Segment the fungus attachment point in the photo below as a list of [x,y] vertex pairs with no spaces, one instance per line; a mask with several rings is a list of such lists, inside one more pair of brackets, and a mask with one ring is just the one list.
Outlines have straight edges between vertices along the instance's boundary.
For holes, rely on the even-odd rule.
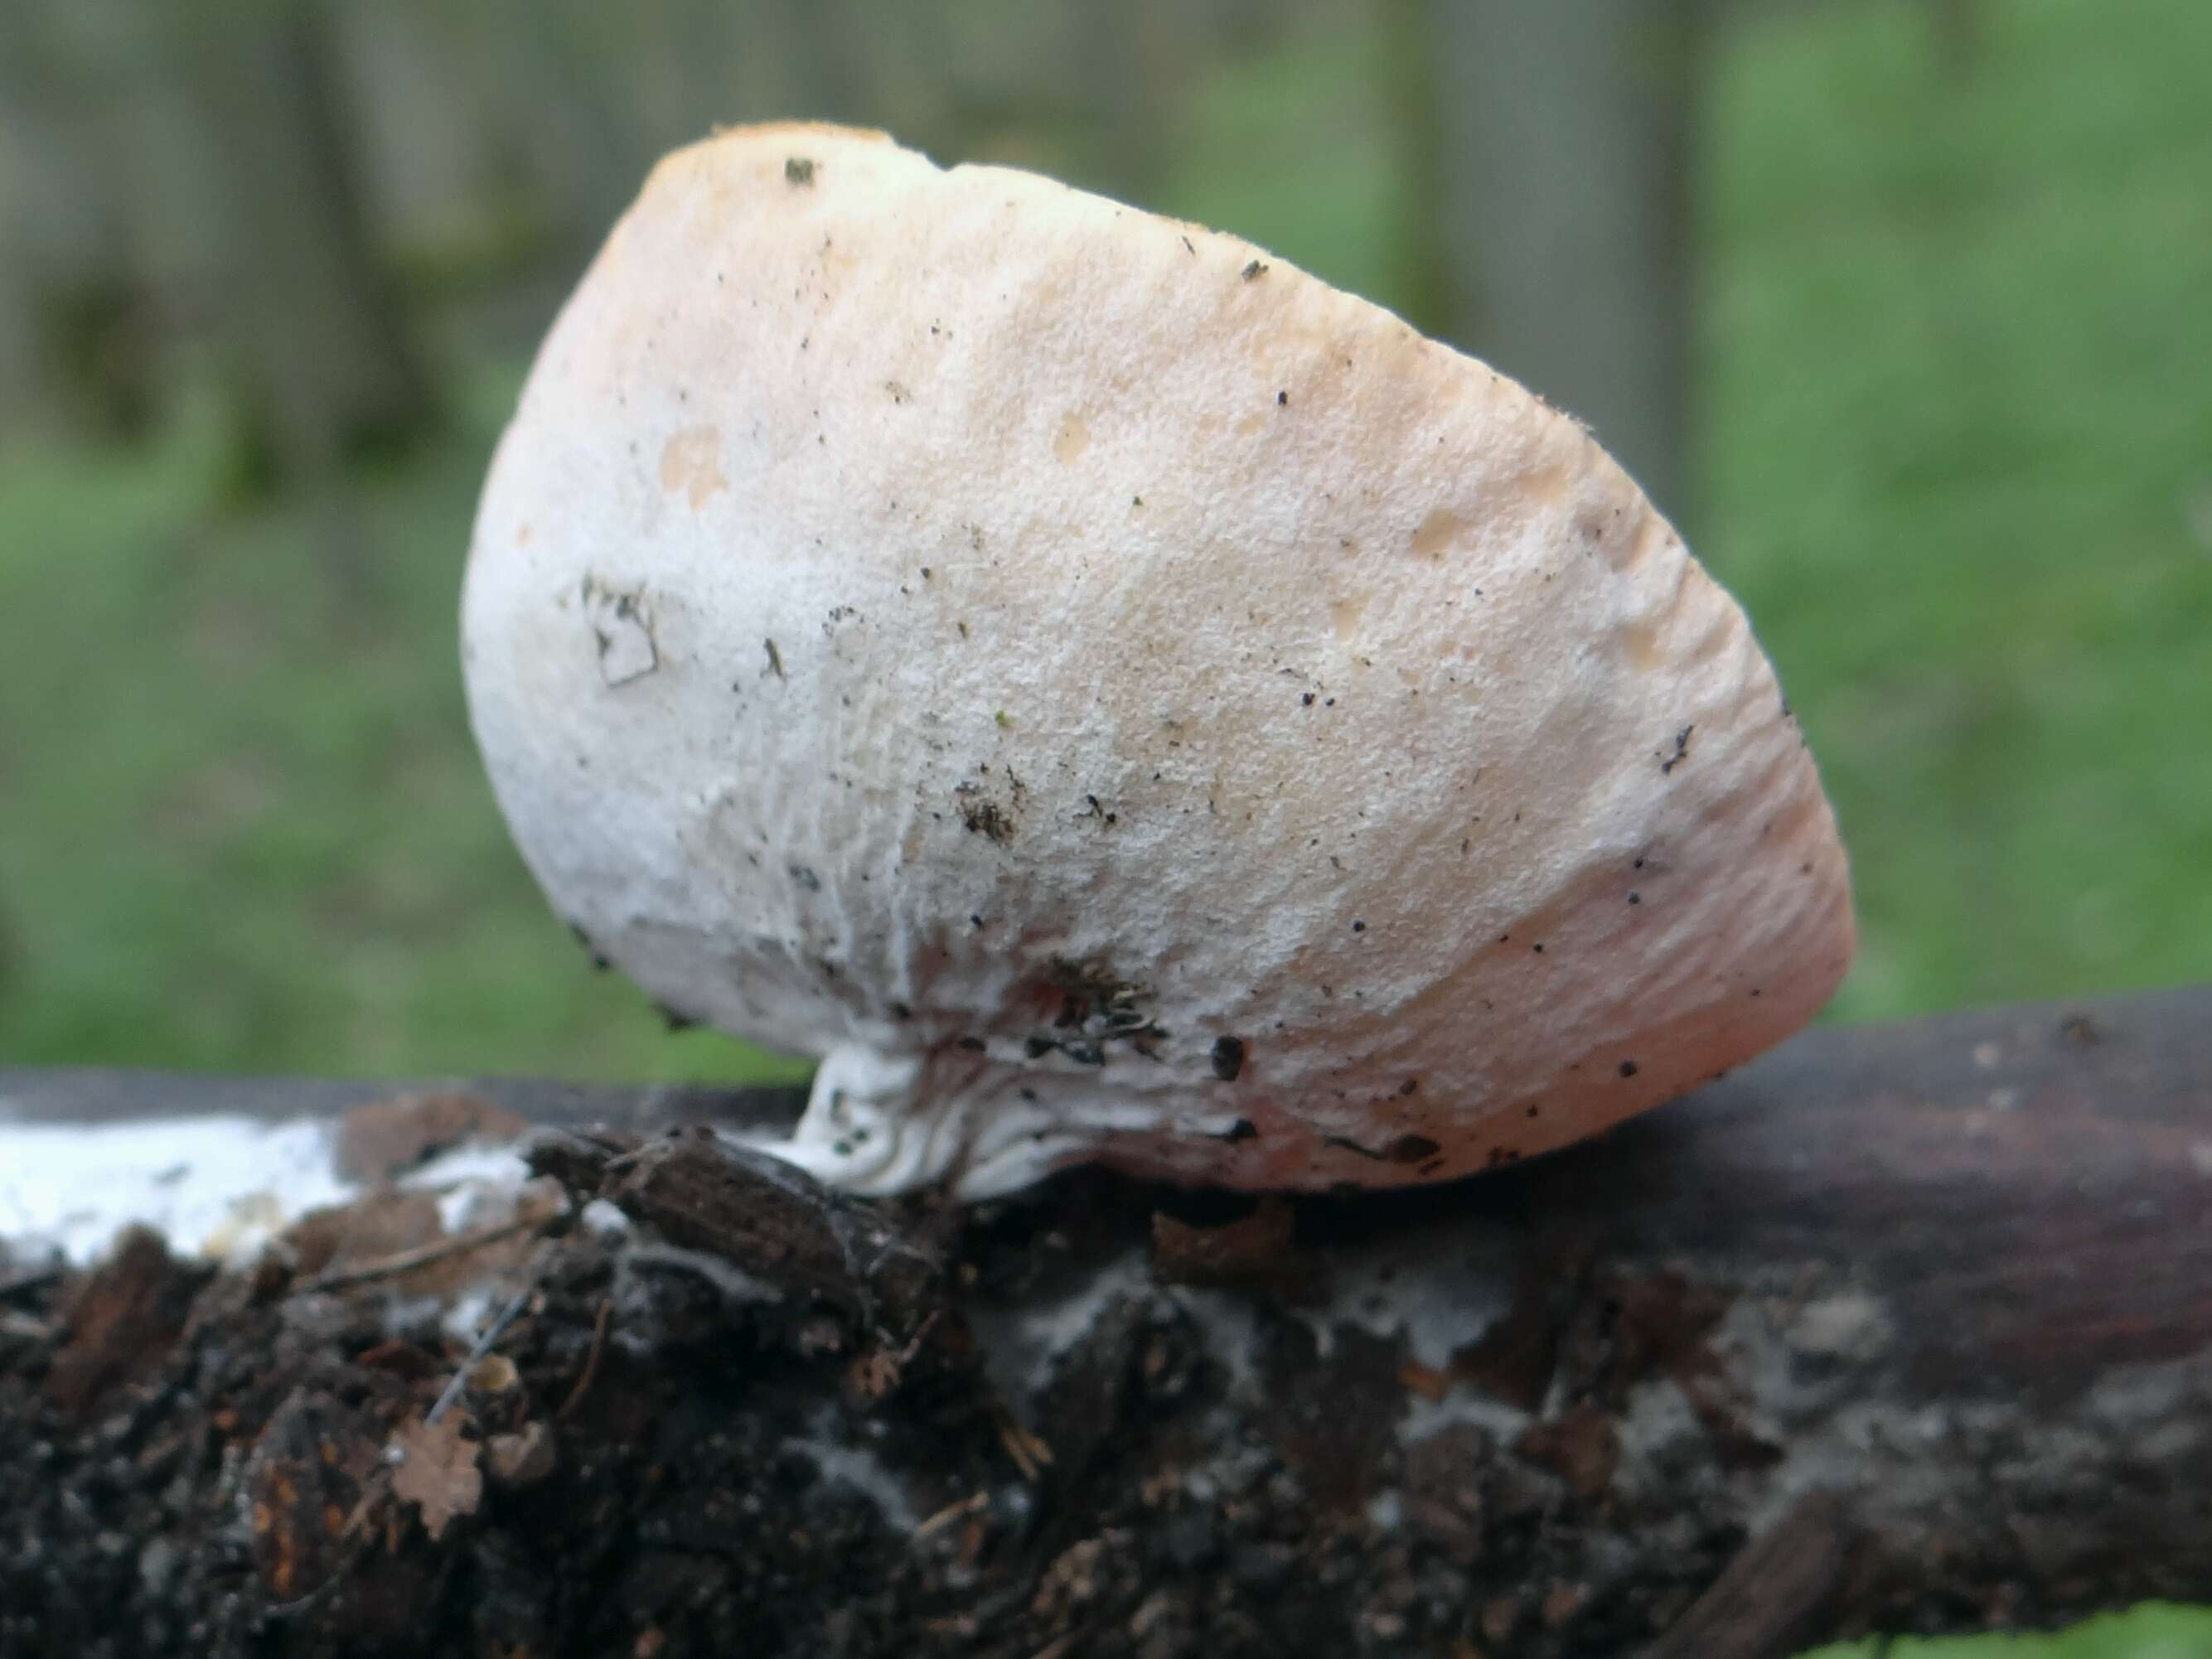
[[1510,381],[1262,251],[1003,167],[941,167],[876,134],[787,125],[729,131],[663,160],[560,315],[499,447],[479,507],[463,596],[464,667],[472,725],[500,804],[532,874],[599,956],[700,1023],[823,1060],[803,1121],[777,1152],[848,1189],[1000,1194],[1086,1158],[1175,1181],[1318,1189],[1446,1179],[1571,1142],[1668,1099],[1794,1032],[1826,1001],[1854,950],[1847,863],[1813,762],[1741,613],[1586,430]]
[[1009,1075],[976,1079],[962,1087],[933,1086],[923,1062],[912,1055],[889,1055],[873,1046],[833,1048],[818,1066],[802,1117],[789,1137],[754,1143],[799,1165],[826,1183],[863,1194],[886,1195],[947,1182],[972,1200],[1023,1189],[1086,1151],[1094,1134],[1109,1129],[1118,1115],[1088,1087],[1068,1088],[1066,1077],[1023,1084]]

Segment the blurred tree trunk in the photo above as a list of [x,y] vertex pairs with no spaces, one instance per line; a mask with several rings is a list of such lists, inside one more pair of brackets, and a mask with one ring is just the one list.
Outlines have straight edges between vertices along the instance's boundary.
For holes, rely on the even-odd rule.
[[1173,137],[1170,116],[1177,57],[1171,31],[1176,25],[1175,0],[1125,0],[1120,4],[1091,4],[1083,9],[1077,24],[1085,95],[1095,108],[1098,133],[1113,174],[1127,194],[1140,198],[1161,175]]
[[595,246],[609,220],[639,185],[638,158],[643,145],[617,108],[625,64],[601,41],[582,38],[592,26],[613,32],[611,17],[580,18],[578,6],[550,0],[476,0],[476,4],[434,9],[433,21],[466,58],[465,78],[487,110],[513,168],[557,239],[580,251]]
[[1403,215],[1396,259],[1399,270],[1399,310],[1414,326],[1431,336],[1455,339],[1470,349],[1480,349],[1469,331],[1471,319],[1460,313],[1465,284],[1455,284],[1446,233],[1450,197],[1443,167],[1444,140],[1440,110],[1444,76],[1435,67],[1431,11],[1437,0],[1386,0],[1382,13],[1388,79],[1395,95],[1398,120],[1397,163],[1407,181],[1407,198],[1418,210]]
[[35,71],[31,60],[37,46],[27,6],[19,11],[0,7],[0,437],[40,400],[44,379],[33,317],[37,307],[35,273],[22,237],[8,234],[27,219],[28,175],[34,143],[22,105],[25,82]]
[[1692,186],[1700,36],[1697,0],[1428,0],[1428,52],[1437,137],[1437,229],[1449,273],[1441,300],[1445,333],[1596,428],[1599,437],[1671,517],[1686,519],[1692,313]]
[[147,46],[142,16],[125,0],[11,0],[0,6],[0,254],[6,303],[16,313],[0,327],[15,335],[17,389],[27,407],[57,412],[112,435],[131,435],[153,415],[163,347],[190,313],[196,276],[212,240],[187,187],[190,122]]
[[0,243],[0,439],[39,401],[42,379],[31,319],[33,308],[31,283],[9,246]]
[[410,438],[429,422],[434,403],[366,222],[328,15],[321,0],[191,0],[168,14],[167,45],[210,139],[208,151],[219,173],[210,193],[226,223],[222,329],[255,431],[282,472],[295,478],[326,479],[349,454]]

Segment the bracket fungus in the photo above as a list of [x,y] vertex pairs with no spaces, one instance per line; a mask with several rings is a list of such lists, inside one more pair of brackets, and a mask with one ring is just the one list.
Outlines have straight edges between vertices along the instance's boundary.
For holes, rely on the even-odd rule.
[[1847,863],[1814,763],[1743,615],[1587,429],[1510,380],[1253,246],[1000,167],[939,167],[878,134],[791,124],[727,131],[660,162],[550,331],[489,473],[464,583],[463,654],[472,723],[498,799],[528,866],[564,920],[674,1013],[823,1061],[787,1156],[850,1189],[1000,1194],[1085,1158],[1176,1181],[1280,1189],[1443,1180],[1564,1145],[1677,1095],[1797,1030],[1831,996],[1855,946]]

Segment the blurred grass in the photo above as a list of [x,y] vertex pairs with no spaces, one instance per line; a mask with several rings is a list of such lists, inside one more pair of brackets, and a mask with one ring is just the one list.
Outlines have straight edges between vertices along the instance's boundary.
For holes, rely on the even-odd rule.
[[1718,80],[1710,199],[1703,547],[1720,577],[1739,592],[1776,657],[1835,796],[1855,858],[1866,944],[1838,1011],[1864,1018],[1995,1000],[2167,984],[2212,973],[2212,107],[2204,98],[2212,9],[2196,0],[2012,0],[1988,6],[1982,56],[1962,74],[1948,73],[1931,48],[1922,7],[1843,6],[1743,31]]
[[2126,1613],[2094,1620],[2056,1634],[2005,1638],[1985,1637],[1898,1641],[1884,1652],[1869,1644],[1832,1645],[1817,1650],[1801,1659],[2212,1659],[2212,1611],[2148,1603]]
[[[465,726],[455,644],[459,569],[477,484],[518,382],[511,368],[460,386],[455,441],[393,476],[358,479],[341,503],[238,514],[222,492],[235,471],[219,410],[191,402],[143,453],[28,450],[0,463],[0,525],[37,530],[0,541],[0,1054],[13,1061],[378,1073],[508,1070],[603,1077],[753,1076],[791,1069],[705,1033],[672,1038],[630,988],[592,970],[520,867],[492,805]],[[369,555],[363,592],[321,550],[333,510]]]
[[[2202,94],[2212,13],[2200,0],[2005,0],[1963,72],[1942,64],[1921,5],[1860,1],[1757,17],[1729,30],[1715,60],[1705,196],[1701,500],[1669,505],[1757,621],[1824,765],[1855,853],[1867,947],[1838,1012],[1856,1018],[2168,982],[2212,973],[2212,113]],[[703,1033],[671,1039],[625,984],[592,973],[526,880],[492,809],[465,732],[453,641],[459,571],[477,484],[520,370],[511,364],[456,370],[457,429],[429,456],[355,483],[343,502],[237,510],[221,413],[186,399],[152,444],[132,452],[18,444],[0,466],[0,1054],[10,1060],[378,1072],[531,1070],[599,1077],[753,1074],[762,1059]],[[1218,76],[1189,115],[1153,204],[1224,225],[1386,303],[1406,298],[1409,216],[1382,39],[1339,31],[1294,42]],[[323,550],[335,513],[365,553],[354,586]]]

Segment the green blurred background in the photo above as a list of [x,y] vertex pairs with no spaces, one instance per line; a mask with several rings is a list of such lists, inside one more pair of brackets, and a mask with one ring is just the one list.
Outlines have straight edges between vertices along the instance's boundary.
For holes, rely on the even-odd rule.
[[[1866,944],[1833,1017],[1894,1017],[1991,1000],[2109,992],[2212,976],[2212,3],[2201,0],[7,0],[0,7],[0,1061],[394,1073],[521,1071],[603,1078],[755,1075],[780,1064],[702,1032],[672,1037],[624,983],[589,971],[513,855],[471,749],[457,673],[454,608],[475,489],[538,336],[654,155],[722,121],[808,113],[882,125],[943,158],[1010,161],[1243,234],[1493,361],[1595,424],[1752,613],[1822,763],[1854,854]],[[2212,1624],[2151,1608],[2051,1654],[2212,1655]]]

